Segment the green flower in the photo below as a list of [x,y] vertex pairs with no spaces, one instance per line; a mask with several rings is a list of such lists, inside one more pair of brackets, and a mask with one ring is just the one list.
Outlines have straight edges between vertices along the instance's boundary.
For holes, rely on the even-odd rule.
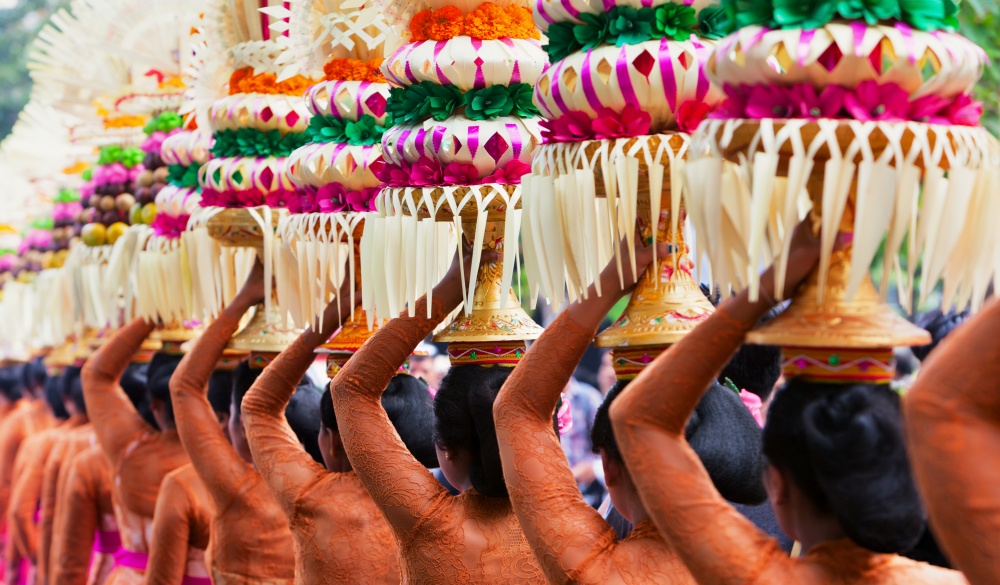
[[414,123],[430,115],[429,90],[421,83],[401,88],[391,88],[389,99],[387,103],[387,110],[398,125],[402,125]]
[[584,23],[573,27],[573,33],[576,43],[580,45],[580,50],[591,50],[606,42],[609,34],[610,26],[610,21],[608,13],[604,12],[600,12],[595,14],[589,13],[581,13],[580,18]]
[[870,26],[877,25],[881,20],[900,19],[900,6],[898,0],[838,0],[837,5],[837,12],[843,17],[849,20],[863,20]]
[[189,166],[179,165],[168,165],[168,181],[175,186],[194,189],[198,187],[198,176],[199,164],[187,165]]
[[815,29],[823,26],[828,23],[836,16],[837,4],[828,0],[774,0],[773,7],[773,18],[779,28],[794,28]]
[[358,121],[347,123],[345,132],[348,144],[355,145],[372,145],[381,142],[381,138],[385,128],[376,124],[375,118],[364,114]]
[[93,172],[93,168],[89,167],[81,174],[81,178],[85,181],[90,181],[92,178]]
[[101,147],[98,160],[96,164],[102,166],[107,166],[121,161],[123,147],[116,145],[110,145],[108,146]]
[[125,167],[130,169],[142,163],[145,157],[145,153],[138,147],[128,147],[123,149],[122,148],[120,160]]
[[563,59],[572,53],[579,51],[582,47],[575,35],[575,24],[568,22],[561,22],[550,25],[547,32],[548,42],[545,48],[549,56],[550,63],[554,63]]
[[610,23],[609,40],[613,39],[616,45],[620,47],[627,44],[637,44],[650,40],[653,36],[656,20],[656,11],[651,8],[636,9],[628,6],[615,6],[610,12]]
[[465,94],[466,116],[473,120],[486,120],[509,115],[513,112],[514,102],[505,86],[491,86],[484,88],[470,91]]
[[678,41],[687,40],[694,31],[699,22],[694,8],[686,5],[668,3],[657,7],[654,11],[655,16],[654,33],[654,38],[666,38]]
[[81,200],[79,193],[75,189],[65,188],[61,188],[58,192],[57,196],[53,199],[53,203],[66,203],[77,202]]
[[422,82],[427,89],[429,94],[428,101],[430,114],[435,120],[442,121],[446,119],[457,109],[463,105],[463,94],[455,85],[440,85],[429,82]]
[[731,33],[734,29],[733,24],[726,9],[722,6],[711,6],[702,9],[698,14],[698,33],[701,37],[712,40],[717,40]]
[[346,142],[346,122],[340,118],[320,116],[311,117],[309,126],[306,130],[305,137],[309,142],[317,143],[340,142]]
[[539,116],[539,112],[533,101],[533,87],[525,83],[519,83],[508,87],[508,94],[513,103],[513,114],[522,118],[527,118]]
[[901,19],[916,29],[929,32],[938,30],[955,31],[958,27],[957,15],[959,6],[951,0],[900,0]]
[[772,7],[772,0],[723,0],[722,4],[726,9],[728,20],[733,23],[735,28],[740,28],[759,25],[771,28],[775,22],[779,3],[787,4],[791,0],[775,0]]

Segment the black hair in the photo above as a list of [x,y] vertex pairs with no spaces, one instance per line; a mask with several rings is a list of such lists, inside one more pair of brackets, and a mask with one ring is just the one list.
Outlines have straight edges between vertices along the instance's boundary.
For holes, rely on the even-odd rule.
[[859,384],[853,385],[822,384],[792,379],[776,395],[771,405],[764,433],[764,453],[772,464],[785,471],[818,509],[834,516],[847,536],[860,546],[878,553],[898,553],[911,549],[918,541],[924,526],[923,513],[907,457],[898,395],[887,386]]
[[20,377],[20,373],[15,366],[5,366],[0,369],[0,393],[10,402],[14,402],[18,400],[22,397],[22,385]]
[[323,462],[322,455],[319,449],[318,440],[320,425],[320,391],[308,381],[304,380],[297,388],[290,400],[285,410],[285,415],[289,425],[307,452],[319,463]]
[[229,414],[232,397],[232,393],[234,376],[232,371],[224,370],[215,370],[211,376],[208,385],[208,400],[214,412],[219,413]]
[[64,392],[63,387],[63,380],[59,377],[54,376],[47,379],[44,386],[44,397],[56,419],[66,420],[69,416],[63,401]]
[[[767,497],[761,478],[766,462],[762,454],[762,432],[753,417],[735,392],[715,382],[704,394],[687,422],[685,436],[690,446],[699,457],[718,491],[728,501],[743,504],[754,505],[762,503]],[[610,406],[629,382],[620,379],[608,393],[596,414],[591,433],[592,446],[596,454],[603,448],[609,458],[622,461],[609,416]]]
[[87,414],[86,406],[83,395],[81,376],[81,368],[76,366],[70,366],[64,370],[62,378],[62,394],[64,400],[71,400],[80,414]]
[[231,403],[235,410],[237,417],[241,416],[243,398],[260,375],[264,370],[250,367],[247,360],[242,360],[237,366],[232,374],[232,382]]
[[165,415],[169,421],[174,421],[174,415],[169,385],[172,376],[183,356],[169,354],[162,352],[157,352],[153,357],[148,368],[147,392],[151,402],[155,400],[162,402],[165,407]]
[[[434,402],[425,382],[406,374],[397,374],[390,381],[382,395],[381,402],[391,423],[411,454],[422,464],[429,468],[439,467],[434,444]],[[331,393],[329,387],[323,392],[320,403],[320,415],[323,426],[336,432],[338,428]]]
[[937,308],[917,316],[915,324],[930,333],[932,340],[930,344],[924,346],[912,348],[913,354],[922,362],[949,333],[969,318],[969,311],[957,312],[951,310],[946,313]]
[[[778,346],[747,344],[743,343],[717,377],[723,384],[728,377],[739,389],[745,389],[766,401],[772,393],[775,385],[781,375],[781,351]],[[699,285],[703,294],[715,307],[721,303],[721,295],[718,288],[711,289],[703,283]],[[785,305],[780,304],[770,309],[757,323],[757,328],[779,317],[784,310]]]
[[449,451],[466,451],[471,457],[469,475],[472,486],[481,494],[491,497],[506,498],[508,494],[503,474],[492,410],[494,402],[502,386],[510,374],[511,368],[470,365],[453,366],[442,380],[434,400],[435,424],[435,440],[442,449]]
[[44,387],[48,378],[48,372],[46,366],[44,365],[43,358],[40,357],[33,360],[24,366],[24,370],[28,379],[27,382],[32,384],[36,387]]
[[148,372],[149,364],[137,363],[130,363],[118,382],[132,403],[135,408],[147,423],[154,428],[159,428],[151,412],[147,388],[148,384]]

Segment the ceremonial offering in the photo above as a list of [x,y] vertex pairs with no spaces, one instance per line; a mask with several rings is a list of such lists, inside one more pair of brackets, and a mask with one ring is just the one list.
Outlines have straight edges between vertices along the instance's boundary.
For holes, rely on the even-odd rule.
[[[406,26],[408,40],[386,59],[381,70],[393,86],[387,107],[393,123],[381,138],[385,163],[376,173],[387,186],[377,198],[377,212],[369,215],[362,245],[362,271],[366,282],[374,284],[372,291],[362,290],[365,310],[389,318],[429,292],[445,270],[450,253],[448,231],[452,225],[473,243],[472,274],[466,275],[464,313],[443,329],[434,339],[449,342],[453,364],[514,365],[523,354],[526,340],[537,338],[541,330],[525,313],[510,289],[518,252],[521,205],[521,180],[541,139],[537,108],[531,102],[531,86],[538,82],[547,61],[537,28],[532,24],[528,4],[519,2],[463,2],[458,5],[431,2],[395,4],[386,11]],[[505,251],[504,263],[480,263],[484,248]]]
[[[822,381],[862,380],[887,383],[893,376],[892,346],[927,344],[931,338],[883,305],[867,270],[883,241],[885,268],[880,297],[886,297],[890,272],[898,274],[899,302],[907,309],[924,300],[939,280],[944,279],[944,304],[979,307],[993,276],[991,255],[973,252],[992,248],[997,235],[988,218],[995,216],[999,183],[997,142],[978,124],[981,108],[968,94],[986,64],[985,52],[955,33],[955,5],[949,0],[935,0],[915,9],[913,3],[890,1],[855,10],[830,1],[796,12],[765,1],[736,19],[742,28],[721,40],[706,69],[711,79],[726,91],[726,104],[699,128],[693,140],[687,171],[690,209],[700,248],[712,261],[713,277],[726,290],[748,286],[753,300],[759,291],[758,265],[773,258],[777,266],[775,290],[783,291],[788,235],[800,219],[808,215],[821,239],[820,265],[795,294],[791,305],[781,317],[747,337],[750,342],[784,346],[786,375]],[[916,266],[921,265],[921,293],[917,298]],[[838,239],[851,245],[834,250]]]
[[[622,278],[627,271],[635,272],[635,245],[669,244],[669,255],[657,258],[641,277],[621,318],[596,338],[597,346],[616,348],[612,360],[621,379],[631,379],[665,347],[675,342],[709,316],[714,308],[700,290],[684,235],[686,215],[681,172],[690,147],[689,133],[722,102],[723,95],[709,83],[704,67],[726,18],[720,7],[701,3],[563,3],[542,1],[534,7],[534,20],[550,39],[546,49],[553,62],[535,85],[534,101],[544,117],[544,144],[538,149],[531,172],[524,180],[524,226],[525,266],[534,297],[540,293],[557,306],[580,299],[608,262],[615,258]],[[618,249],[618,241],[625,241],[624,252]]]

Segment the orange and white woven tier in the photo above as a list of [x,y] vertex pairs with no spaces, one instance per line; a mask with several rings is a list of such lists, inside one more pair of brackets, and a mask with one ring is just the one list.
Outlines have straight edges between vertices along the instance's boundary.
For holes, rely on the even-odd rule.
[[319,187],[332,183],[342,184],[348,191],[356,191],[379,186],[380,182],[372,171],[373,166],[382,160],[382,152],[381,145],[351,145],[343,143],[326,142],[328,143],[311,143],[297,149],[287,158],[286,169],[290,180],[297,185]]
[[382,69],[388,80],[399,87],[425,81],[443,85],[453,84],[463,92],[486,85],[509,85],[521,82],[533,84],[542,75],[547,63],[547,57],[538,40],[530,39],[477,40],[464,35],[444,41],[425,41],[405,44],[386,59]]
[[308,125],[311,114],[300,96],[277,94],[238,93],[217,100],[208,110],[213,130],[235,130],[243,128],[252,128],[263,132],[277,130],[283,134],[304,132]]

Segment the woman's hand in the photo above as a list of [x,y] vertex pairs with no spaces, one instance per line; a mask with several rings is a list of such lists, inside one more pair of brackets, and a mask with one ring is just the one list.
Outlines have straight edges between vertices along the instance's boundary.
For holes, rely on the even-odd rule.
[[[463,298],[464,282],[468,282],[472,266],[473,252],[472,244],[462,235],[462,254],[460,259],[457,253],[448,271],[433,291],[434,297],[441,299],[445,306],[456,306]],[[492,249],[483,249],[481,253],[480,266],[497,263],[503,261],[503,252]]]
[[[808,217],[797,225],[792,234],[786,266],[784,289],[781,298],[786,299],[792,297],[799,286],[818,264],[820,258],[821,244],[820,237],[814,233],[812,219]],[[774,267],[772,266],[761,278],[762,295],[771,299],[776,299],[774,288]],[[853,233],[839,233],[833,250],[841,250],[850,245],[853,239]]]
[[238,301],[245,306],[253,306],[264,302],[265,293],[264,270],[263,264],[257,259],[241,290],[238,292],[234,302]]

